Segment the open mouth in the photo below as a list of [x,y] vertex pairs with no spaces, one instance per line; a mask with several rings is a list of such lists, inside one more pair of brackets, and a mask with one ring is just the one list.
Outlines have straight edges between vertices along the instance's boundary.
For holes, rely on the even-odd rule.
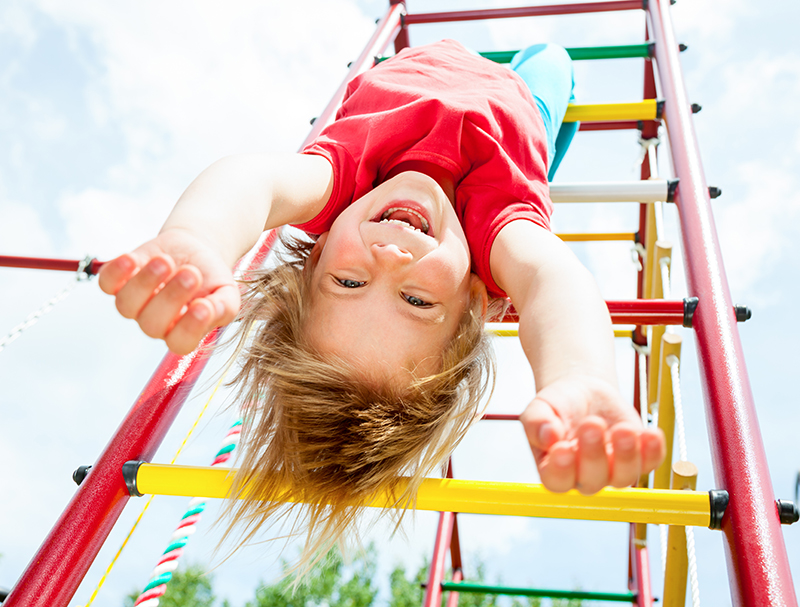
[[377,219],[377,223],[392,223],[399,224],[406,228],[429,235],[430,227],[428,220],[419,212],[407,207],[395,206],[387,209]]

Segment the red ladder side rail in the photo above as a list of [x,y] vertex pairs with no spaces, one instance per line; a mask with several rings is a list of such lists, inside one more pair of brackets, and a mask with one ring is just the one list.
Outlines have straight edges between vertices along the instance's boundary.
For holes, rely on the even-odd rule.
[[[69,603],[130,497],[121,472],[123,464],[132,456],[149,461],[155,453],[203,369],[208,358],[192,355],[182,357],[169,353],[164,359],[58,520],[4,603],[4,607],[66,607]],[[203,340],[202,345],[212,345],[217,337],[216,329]]]
[[688,291],[700,299],[694,320],[696,346],[704,387],[704,398],[717,487],[729,491],[730,502],[723,520],[729,577],[734,605],[797,605],[796,597],[748,377],[717,236],[682,74],[667,0],[650,0],[647,7],[655,48],[662,95],[666,99],[665,118],[676,175],[680,180],[676,198],[680,217]]
[[[131,460],[151,460],[207,362],[207,357],[190,355],[183,358],[168,353],[92,469],[5,601],[3,607],[67,607],[129,498],[121,473],[122,463]],[[373,65],[374,56],[382,53],[399,30],[403,5],[394,5],[380,21],[373,36],[358,59],[353,64],[345,79],[311,130],[301,147],[310,142],[334,118],[350,80]],[[274,243],[277,232],[273,232],[255,256],[251,269],[261,261]],[[215,330],[204,339],[201,345],[208,346],[214,343],[219,332]]]

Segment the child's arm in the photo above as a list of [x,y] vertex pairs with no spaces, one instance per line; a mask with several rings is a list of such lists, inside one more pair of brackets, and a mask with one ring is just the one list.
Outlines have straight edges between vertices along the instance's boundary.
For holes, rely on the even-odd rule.
[[584,493],[594,493],[608,484],[621,487],[633,484],[641,474],[654,469],[664,457],[664,436],[658,429],[644,429],[638,415],[631,405],[623,401],[617,386],[612,329],[607,309],[590,274],[560,239],[532,222],[517,220],[504,227],[493,244],[490,260],[492,274],[498,285],[507,292],[519,314],[519,337],[535,376],[537,395],[520,417],[538,466],[542,481],[550,490],[561,491],[577,488]]
[[104,265],[98,278],[101,290],[116,296],[116,305],[122,315],[136,320],[146,335],[165,340],[171,350],[179,354],[190,353],[211,328],[231,322],[239,311],[240,295],[230,271],[236,261],[254,245],[263,230],[291,223],[302,223],[315,217],[329,199],[332,185],[331,165],[321,156],[290,154],[282,156],[247,155],[224,158],[202,172],[182,195],[156,238]]

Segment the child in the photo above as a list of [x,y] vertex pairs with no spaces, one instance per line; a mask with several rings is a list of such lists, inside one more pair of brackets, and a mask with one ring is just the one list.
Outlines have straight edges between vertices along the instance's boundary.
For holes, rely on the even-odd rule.
[[665,449],[661,431],[643,428],[635,411],[622,399],[616,384],[611,326],[607,310],[590,275],[549,228],[548,166],[552,175],[572,134],[566,129],[555,143],[572,89],[571,62],[563,49],[542,44],[520,52],[509,69],[476,56],[451,40],[407,50],[352,81],[336,121],[299,154],[280,157],[243,156],[223,159],[205,170],[182,195],[158,237],[105,265],[100,275],[100,288],[116,297],[118,310],[181,355],[191,352],[210,328],[231,322],[240,310],[240,294],[229,269],[255,242],[263,230],[291,223],[318,237],[310,243],[290,242],[286,259],[253,283],[243,308],[239,342],[244,354],[238,384],[246,412],[245,449],[234,495],[242,495],[246,483],[259,499],[242,500],[229,506],[249,538],[288,495],[308,501],[309,550],[323,548],[353,522],[357,505],[379,490],[399,491],[394,479],[403,474],[412,478],[408,491],[396,493],[399,505],[409,505],[421,479],[447,456],[476,415],[493,365],[481,325],[493,303],[509,297],[519,314],[519,336],[536,379],[537,395],[520,417],[544,483],[550,490],[594,493],[606,485],[627,486],[660,464]]

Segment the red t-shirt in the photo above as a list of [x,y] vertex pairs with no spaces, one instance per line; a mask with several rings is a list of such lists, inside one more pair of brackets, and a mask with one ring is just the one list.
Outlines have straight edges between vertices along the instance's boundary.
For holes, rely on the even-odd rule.
[[455,208],[469,243],[473,271],[484,281],[493,296],[505,296],[491,277],[489,259],[492,243],[502,228],[510,222],[522,218],[549,229],[552,210],[547,179],[547,147],[544,126],[527,85],[511,70],[471,53],[455,41],[447,40],[434,44],[406,49],[351,81],[335,121],[301,152],[327,157],[333,168],[334,183],[330,201],[315,219],[296,227],[317,235],[329,230],[339,212],[383,182],[392,169],[402,162],[415,160],[433,163],[452,173],[455,186]]

